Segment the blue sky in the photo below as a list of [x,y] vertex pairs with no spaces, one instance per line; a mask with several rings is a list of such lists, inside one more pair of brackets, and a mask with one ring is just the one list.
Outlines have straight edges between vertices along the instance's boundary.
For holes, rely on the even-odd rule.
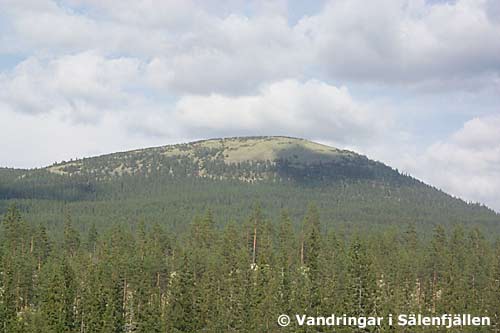
[[423,0],[326,0],[318,1],[164,0],[0,0],[0,120],[2,124],[0,166],[19,167],[39,167],[58,161],[116,151],[213,137],[248,135],[281,135],[298,136],[357,151],[398,168],[466,200],[482,202],[500,211],[500,14],[500,2],[496,0],[427,1]]

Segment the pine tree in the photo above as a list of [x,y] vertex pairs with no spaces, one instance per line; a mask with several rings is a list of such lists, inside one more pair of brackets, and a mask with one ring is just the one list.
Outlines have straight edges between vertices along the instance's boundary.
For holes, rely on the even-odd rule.
[[251,286],[251,252],[248,251],[247,245],[243,240],[246,239],[240,236],[238,227],[233,223],[231,223],[225,228],[220,245],[219,256],[221,259],[219,270],[218,269],[220,283],[218,285],[219,296],[220,331],[236,332],[245,331],[249,312],[251,309],[249,301],[250,297],[249,293]]
[[487,297],[483,291],[487,289],[489,277],[488,273],[491,266],[491,255],[485,238],[481,231],[477,228],[473,228],[469,234],[469,239],[464,247],[471,252],[468,254],[464,254],[464,261],[468,261],[468,269],[464,271],[465,275],[464,280],[466,280],[465,287],[463,293],[467,292],[467,295],[463,295],[463,298],[467,298],[467,310],[474,313],[479,314],[485,312],[486,300]]
[[287,212],[283,211],[280,218],[278,248],[279,271],[281,278],[279,289],[281,302],[280,307],[281,313],[291,313],[292,291],[292,263],[293,265],[295,251],[294,250],[294,233],[290,218]]
[[17,322],[16,315],[27,308],[34,296],[33,280],[34,262],[32,255],[32,237],[29,229],[15,205],[11,205],[8,209],[2,222],[3,243],[2,250],[2,259],[0,269],[0,277],[2,281],[0,285],[3,289],[0,292],[0,318],[4,322],[0,326],[4,326],[7,331],[13,331],[22,330],[22,326]]
[[180,269],[176,274],[175,280],[173,283],[170,301],[170,309],[168,317],[168,321],[172,323],[173,332],[193,332],[198,329],[197,316],[198,309],[196,307],[195,301],[193,298],[193,293],[196,287],[194,274],[191,260],[188,253],[184,253]]
[[3,232],[3,245],[5,249],[5,253],[10,253],[14,255],[18,247],[22,240],[22,236],[20,228],[21,218],[20,212],[14,204],[8,208],[7,212],[4,217],[2,222]]
[[49,240],[45,226],[40,225],[34,239],[33,251],[33,255],[35,256],[37,263],[37,268],[39,272],[42,264],[46,262],[50,254],[51,249],[51,245]]
[[64,259],[57,259],[51,261],[45,265],[42,271],[41,278],[42,283],[40,287],[39,294],[42,315],[44,319],[44,331],[51,332],[72,332],[75,330],[74,323],[74,292],[75,288],[73,278],[73,274],[70,267],[66,264]]
[[443,293],[443,302],[447,311],[451,313],[467,313],[467,305],[470,301],[469,289],[467,285],[467,274],[469,267],[467,260],[467,249],[465,236],[465,232],[461,226],[456,226],[453,231],[449,243],[450,250],[449,253],[449,264],[446,270],[445,280],[445,286],[446,288]]
[[443,292],[446,287],[446,282],[447,264],[449,256],[447,239],[444,227],[439,224],[435,229],[433,238],[431,242],[431,247],[428,259],[430,263],[431,273],[430,282],[431,294],[430,305],[432,313],[439,313],[447,310],[443,309],[442,298]]
[[252,301],[251,310],[252,323],[254,324],[253,329],[257,331],[269,331],[272,324],[274,326],[277,316],[277,283],[273,251],[273,229],[271,224],[267,220],[262,220],[259,225],[258,231],[259,237],[257,262],[252,267],[252,276],[251,303]]
[[493,269],[491,279],[488,290],[488,312],[492,319],[493,324],[492,331],[496,332],[500,332],[500,238],[497,238],[495,245],[495,250],[493,262]]
[[17,307],[18,300],[16,297],[16,286],[14,276],[14,268],[11,262],[4,257],[2,261],[2,266],[1,270],[3,274],[0,286],[2,288],[2,292],[0,295],[0,329],[2,333],[18,332]]
[[[153,290],[142,284],[138,289],[136,295],[137,300],[139,303],[137,308],[136,321],[136,333],[159,333],[164,331],[164,327],[161,316],[160,296],[157,290]],[[182,330],[190,326],[188,325],[184,326],[181,322],[182,329],[180,329],[181,333],[186,331]]]
[[370,259],[367,253],[367,249],[357,236],[352,242],[349,252],[348,273],[349,278],[348,291],[348,307],[350,315],[357,316],[369,316],[375,314],[376,278],[374,274]]
[[102,284],[107,277],[95,265],[91,264],[86,269],[86,274],[84,277],[85,284],[83,287],[81,303],[79,309],[80,311],[78,320],[80,328],[80,332],[101,332],[102,330],[104,320],[103,316],[106,310],[106,302],[103,296],[103,288]]
[[80,245],[80,236],[77,230],[73,228],[71,216],[68,212],[65,217],[64,232],[64,238],[63,240],[64,244],[64,248],[70,256],[74,256],[78,250]]
[[305,218],[304,225],[305,235],[306,235],[304,243],[304,262],[308,270],[308,274],[310,281],[310,290],[308,310],[309,310],[311,315],[319,315],[318,311],[321,304],[322,296],[320,292],[321,290],[322,279],[321,268],[321,251],[322,243],[319,213],[316,206],[311,205]]

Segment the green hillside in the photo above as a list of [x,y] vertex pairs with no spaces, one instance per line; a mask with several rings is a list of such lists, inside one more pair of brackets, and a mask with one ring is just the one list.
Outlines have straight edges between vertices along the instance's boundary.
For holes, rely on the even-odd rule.
[[421,314],[427,316],[460,313],[490,317],[491,325],[482,327],[393,327],[386,320],[376,327],[335,327],[335,332],[491,332],[500,327],[500,216],[485,206],[464,202],[387,166],[358,154],[299,139],[280,137],[254,137],[211,140],[125,152],[66,162],[35,170],[0,169],[0,210],[2,214],[0,229],[0,333],[49,332],[184,332],[296,332],[331,331],[332,326],[313,330],[293,320],[287,329],[276,324],[280,314],[371,316],[387,317],[392,314]]
[[459,200],[385,165],[350,151],[342,150],[301,139],[285,137],[245,137],[207,140],[131,151],[69,161],[34,170],[0,169],[0,209],[4,211],[10,203],[16,202],[31,220],[48,222],[56,228],[62,221],[61,211],[69,211],[82,228],[95,222],[100,226],[119,221],[130,223],[143,219],[182,229],[185,222],[209,207],[223,219],[221,223],[244,218],[255,204],[259,204],[275,217],[284,209],[288,209],[293,218],[301,219],[305,206],[314,201],[320,208],[328,227],[354,225],[365,228],[413,223],[425,229],[439,223],[447,225],[454,224],[479,225],[490,230],[496,230],[500,217],[488,208]]
[[346,150],[341,150],[302,139],[283,137],[247,137],[241,138],[214,139],[118,153],[56,164],[43,170],[53,174],[71,176],[84,176],[99,180],[108,180],[118,176],[160,174],[174,178],[195,177],[220,180],[239,180],[245,182],[253,182],[266,180],[279,181],[287,180],[300,181],[316,170],[317,174],[308,176],[309,181],[321,180],[320,176],[329,180],[347,178],[351,179],[362,178],[377,180],[389,180],[389,178],[398,176],[394,171],[381,164],[369,160],[365,157]]

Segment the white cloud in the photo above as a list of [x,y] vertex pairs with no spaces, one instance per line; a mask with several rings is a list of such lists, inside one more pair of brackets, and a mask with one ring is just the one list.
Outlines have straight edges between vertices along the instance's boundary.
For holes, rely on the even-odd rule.
[[359,0],[337,0],[330,3],[321,14],[301,20],[297,29],[310,36],[322,68],[326,69],[334,77],[341,77],[357,81],[378,82],[398,85],[402,84],[444,86],[450,82],[454,83],[452,88],[457,89],[457,80],[467,86],[467,80],[479,77],[490,79],[484,82],[489,85],[492,79],[498,78],[500,71],[500,25],[488,17],[489,9],[485,0],[460,0],[453,3],[428,4],[423,0],[386,0],[374,2]]
[[500,116],[493,116],[491,117],[487,117],[475,118],[465,123],[462,129],[452,136],[452,140],[461,146],[470,149],[475,149],[479,148],[484,149],[489,149],[500,146]]
[[129,130],[128,126],[132,126],[140,117],[134,114],[132,118],[128,115],[115,113],[103,115],[98,123],[78,123],[66,121],[54,113],[48,113],[35,115],[18,113],[5,110],[0,102],[0,122],[2,126],[0,137],[2,144],[0,151],[0,166],[5,167],[29,168],[46,166],[64,160],[93,156],[119,151],[124,151],[152,146],[157,146],[170,143],[177,143],[177,139],[158,137],[145,136]]
[[[151,76],[156,77],[151,80],[165,89],[172,89],[179,93],[208,93],[212,92],[239,93],[253,89],[264,81],[299,76],[307,57],[303,36],[294,34],[286,19],[274,14],[251,18],[235,13],[222,18],[206,13],[202,7],[188,1],[170,1],[155,3],[148,1],[70,1],[73,9],[52,2],[47,0],[40,1],[45,5],[32,9],[23,2],[9,2],[4,15],[14,33],[2,35],[2,48],[4,52],[23,52],[34,49],[40,53],[57,54],[78,53],[96,49],[104,55],[122,54],[149,62],[153,59],[158,66],[151,68]],[[83,5],[86,10],[77,11],[78,5]]]
[[407,165],[408,169],[428,182],[443,189],[448,192],[470,201],[485,203],[500,212],[500,199],[498,195],[500,191],[500,130],[500,116],[478,117],[466,122],[463,127],[448,138],[435,143],[428,147],[422,155],[414,155],[412,165]]
[[198,34],[183,37],[176,52],[155,57],[151,64],[150,72],[153,82],[162,84],[159,88],[172,89],[179,93],[206,94],[214,92],[229,94],[241,94],[254,90],[263,82],[270,82],[280,79],[300,76],[306,59],[308,55],[305,49],[299,50],[301,37],[293,34],[284,19],[275,17],[263,17],[252,19],[236,15],[231,15],[221,20],[217,19],[213,21],[211,25]]
[[[71,134],[75,153],[88,154],[98,150],[85,139],[92,136],[101,140],[99,153],[136,146],[146,146],[193,138],[230,135],[281,134],[307,137],[355,149],[403,167],[433,184],[469,199],[485,201],[498,208],[498,143],[497,118],[484,115],[497,112],[500,89],[500,8],[498,0],[465,0],[432,2],[424,0],[330,0],[320,12],[309,10],[309,16],[291,20],[287,1],[141,0],[0,0],[0,68],[6,68],[0,75],[0,119],[13,127],[0,133],[2,141],[11,147],[11,155],[34,142],[15,138],[28,131],[37,141],[55,147],[46,151],[35,147],[24,158],[37,165],[48,156],[73,156],[70,145],[57,148],[57,132]],[[460,130],[427,148],[411,141],[423,136],[436,137],[439,129],[451,130],[444,114],[455,117],[449,124],[476,116]],[[14,67],[1,63],[5,54],[24,59]],[[434,119],[442,123],[425,130],[425,123]],[[408,133],[408,127],[413,131],[423,130],[424,134]],[[9,155],[2,155],[0,160],[9,161]],[[436,98],[423,93],[432,92]]]
[[344,143],[349,142],[364,142],[376,138],[382,131],[388,129],[391,123],[390,115],[382,110],[374,110],[368,106],[355,101],[351,96],[346,87],[338,88],[319,81],[312,80],[302,83],[295,80],[286,80],[263,86],[257,94],[237,97],[231,97],[215,94],[208,96],[186,96],[180,99],[176,107],[176,116],[189,132],[204,136],[256,134],[275,134],[279,133],[303,137],[318,138]]
[[128,87],[138,82],[141,69],[141,64],[137,60],[129,58],[115,58],[107,59],[94,52],[85,52],[79,54],[64,56],[58,58],[40,59],[36,57],[31,57],[17,65],[11,72],[0,76],[0,101],[12,111],[26,113],[46,113],[55,112],[76,121],[95,121],[105,112],[130,108],[134,98],[142,98],[127,91]]
[[[385,0],[374,2],[359,0],[332,0],[319,14],[306,17],[290,27],[287,17],[287,4],[283,2],[256,1],[249,4],[238,2],[229,7],[234,11],[219,15],[209,7],[221,8],[212,2],[172,0],[159,2],[127,0],[123,1],[69,0],[57,2],[41,0],[34,5],[28,0],[1,0],[0,6],[4,12],[2,16],[9,29],[3,32],[0,49],[11,52],[28,52],[35,49],[37,53],[57,55],[95,50],[107,55],[122,54],[149,62],[153,59],[162,66],[152,68],[152,75],[164,77],[151,79],[163,88],[189,94],[247,94],[262,84],[290,78],[302,78],[306,75],[332,79],[380,83],[399,86],[403,84],[429,91],[440,89],[454,90],[480,88],[496,83],[497,88],[500,74],[500,25],[496,0],[462,0],[431,5],[424,0]],[[252,14],[245,13],[245,8],[253,8]]]
[[495,22],[500,23],[500,3],[496,0],[486,0],[486,6],[487,14],[489,19]]
[[[333,142],[340,145],[373,143],[380,139],[382,133],[392,128],[390,113],[356,101],[345,87],[336,87],[313,79],[302,83],[295,80],[285,80],[262,86],[256,94],[244,96],[218,95],[187,95],[167,106],[160,100],[135,95],[134,91],[127,91],[125,82],[138,82],[137,73],[143,66],[129,59],[107,59],[92,53],[86,53],[60,59],[47,60],[48,64],[44,67],[35,58],[23,63],[7,78],[0,79],[0,84],[6,93],[0,96],[0,118],[12,125],[13,131],[2,131],[2,140],[8,148],[2,160],[20,162],[24,167],[30,159],[35,165],[61,157],[88,155],[92,152],[103,153],[132,146],[130,142],[145,142],[144,146],[178,141],[182,138],[191,138],[248,135],[289,135]],[[6,159],[10,150],[28,146],[29,141],[47,144],[52,149],[38,150],[36,155]],[[70,134],[69,142],[75,142],[73,153],[69,144],[64,147],[53,143]],[[27,132],[26,128],[36,124],[45,124],[35,131]],[[15,138],[18,131],[29,133],[23,139]],[[82,61],[88,70],[81,73],[78,68]],[[22,99],[26,95],[34,100]],[[116,78],[115,70],[121,74]],[[123,145],[117,144],[123,139]]]

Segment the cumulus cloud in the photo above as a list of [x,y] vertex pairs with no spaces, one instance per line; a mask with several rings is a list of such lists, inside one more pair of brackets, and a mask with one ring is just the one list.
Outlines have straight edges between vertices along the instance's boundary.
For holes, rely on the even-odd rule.
[[355,101],[346,87],[337,87],[318,81],[312,80],[302,83],[295,80],[286,80],[263,86],[256,95],[231,97],[215,94],[207,96],[186,96],[180,99],[176,106],[176,116],[186,129],[190,132],[206,136],[256,134],[269,134],[278,133],[303,137],[311,137],[343,143],[350,142],[365,142],[378,136],[391,125],[390,115],[382,110],[374,110],[368,106]]
[[4,106],[13,111],[32,114],[56,112],[76,121],[96,121],[104,112],[127,109],[132,102],[134,95],[126,90],[137,81],[141,65],[137,60],[128,58],[115,58],[107,59],[94,52],[85,52],[78,54],[64,56],[57,58],[40,59],[36,57],[31,57],[20,63],[11,71],[0,76],[0,100]]
[[[152,58],[160,66],[152,68],[155,83],[182,94],[217,93],[245,94],[254,90],[263,83],[308,75],[389,85],[407,85],[429,91],[437,89],[457,90],[486,87],[500,76],[500,25],[497,0],[463,0],[430,4],[423,0],[383,0],[375,3],[361,0],[331,0],[320,13],[304,17],[292,25],[287,18],[287,4],[283,2],[256,1],[246,5],[237,1],[232,12],[211,10],[219,7],[210,2],[172,0],[159,2],[145,1],[118,1],[70,0],[61,1],[41,0],[34,5],[26,0],[2,0],[3,19],[7,28],[1,38],[1,49],[10,52],[25,52],[34,48],[39,52],[54,53],[72,53],[95,49],[107,54],[122,54],[149,62]],[[252,7],[251,15],[244,11]]]
[[[243,96],[219,95],[187,95],[167,106],[154,99],[141,99],[125,88],[128,79],[134,82],[139,67],[135,62],[124,59],[105,59],[94,54],[82,54],[66,59],[51,60],[49,65],[44,67],[34,60],[22,64],[11,74],[10,79],[1,81],[8,92],[0,97],[0,116],[15,119],[13,126],[17,130],[39,123],[46,123],[45,130],[27,131],[26,139],[52,143],[62,136],[71,135],[69,142],[75,142],[74,151],[85,154],[96,150],[95,142],[100,148],[99,153],[112,151],[119,147],[131,147],[130,142],[149,142],[144,146],[188,138],[252,135],[289,135],[327,141],[342,145],[361,144],[377,141],[383,132],[391,130],[393,124],[389,113],[355,100],[346,87],[337,87],[315,80],[300,82],[296,80],[285,80],[262,86],[256,94]],[[19,148],[27,143],[4,131],[2,135],[7,145]],[[90,69],[83,74],[72,67],[73,72],[64,68],[78,61],[84,61]],[[55,145],[57,152],[56,156],[75,156],[67,146]],[[127,75],[117,78],[112,75],[115,69],[121,66],[128,68]],[[20,96],[26,95],[36,97],[29,106]],[[50,153],[43,152],[48,155],[42,158],[30,156],[38,161],[46,161]],[[125,137],[122,145],[116,144]],[[85,139],[93,137],[91,142]],[[18,89],[17,95],[12,94]]]
[[450,82],[461,82],[478,77],[497,78],[500,72],[500,25],[490,17],[495,15],[497,1],[467,0],[430,4],[425,1],[391,0],[368,2],[361,0],[337,0],[330,3],[320,15],[303,19],[296,28],[310,35],[318,58],[331,75],[357,80],[390,84],[408,83],[416,86],[429,84],[443,86]]
[[[300,136],[354,149],[389,162],[455,194],[490,203],[498,208],[498,171],[495,167],[499,139],[495,127],[498,111],[500,80],[500,8],[498,0],[429,1],[425,0],[338,0],[294,3],[286,1],[144,0],[0,0],[0,121],[13,124],[9,131],[0,132],[1,139],[15,152],[32,142],[57,143],[55,132],[73,133],[74,151],[91,154],[98,149],[85,141],[87,137],[99,137],[101,152],[214,136],[272,134]],[[59,150],[73,157],[69,143],[67,148],[56,147],[50,151],[37,149],[31,160],[34,166],[47,159],[40,155],[60,157]],[[412,142],[419,136],[440,137],[439,141],[427,147]],[[448,133],[454,124],[463,123],[464,119],[472,119],[452,135],[436,133],[444,128]],[[31,141],[16,139],[20,132],[31,132]],[[3,54],[10,59],[20,59],[16,65],[2,63]],[[29,126],[51,128],[46,131],[28,131]],[[291,13],[291,8],[309,7],[300,13]],[[436,119],[431,130],[425,125]],[[4,155],[0,160],[8,162],[10,156]],[[427,134],[415,135],[420,129]],[[464,186],[462,179],[470,179]]]
[[150,75],[153,81],[165,89],[173,89],[179,93],[202,94],[208,94],[213,92],[228,94],[241,94],[254,90],[263,82],[270,82],[279,79],[301,76],[305,61],[309,56],[305,49],[296,48],[304,38],[293,34],[287,24],[285,19],[274,17],[263,17],[252,19],[237,15],[231,15],[221,20],[217,19],[201,33],[182,40],[179,47],[183,49],[171,54],[159,55],[151,61]]
[[0,104],[0,122],[2,126],[0,137],[2,144],[0,151],[0,166],[5,167],[27,168],[42,167],[64,160],[94,156],[119,151],[123,151],[178,142],[184,138],[180,137],[154,137],[135,132],[131,127],[139,123],[140,116],[133,114],[132,118],[128,115],[113,113],[104,114],[98,123],[82,123],[68,122],[55,113],[44,113],[36,116],[8,111]]
[[454,133],[449,138],[438,141],[426,149],[423,154],[416,156],[410,169],[413,174],[417,174],[430,183],[467,200],[485,203],[500,212],[500,199],[497,195],[500,191],[500,130],[500,116],[494,116],[478,117],[466,122],[462,128]]
[[236,13],[221,17],[209,14],[203,6],[189,1],[167,1],[156,3],[148,1],[63,1],[57,4],[48,0],[40,0],[40,4],[33,9],[23,0],[18,1],[2,0],[7,3],[3,16],[12,33],[2,35],[0,52],[23,52],[34,48],[40,52],[52,54],[80,53],[89,50],[97,50],[106,55],[122,54],[149,62],[153,59],[157,66],[151,67],[152,81],[165,89],[172,89],[179,93],[240,93],[253,89],[263,82],[300,75],[308,54],[305,49],[306,37],[294,33],[285,18],[273,13],[272,6],[264,6],[271,14],[251,17]]

